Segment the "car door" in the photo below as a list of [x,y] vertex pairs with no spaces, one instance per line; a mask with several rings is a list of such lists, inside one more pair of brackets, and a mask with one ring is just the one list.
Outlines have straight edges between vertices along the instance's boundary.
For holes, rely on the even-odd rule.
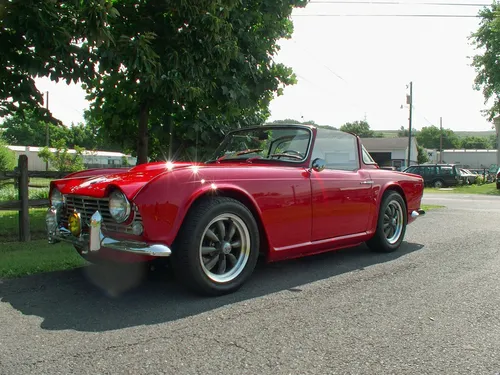
[[313,150],[312,161],[316,158],[324,159],[326,164],[325,169],[319,172],[311,171],[312,217],[312,241],[366,232],[370,218],[373,213],[373,185],[368,170],[360,169],[360,165],[357,138],[350,134],[336,131],[319,128]]

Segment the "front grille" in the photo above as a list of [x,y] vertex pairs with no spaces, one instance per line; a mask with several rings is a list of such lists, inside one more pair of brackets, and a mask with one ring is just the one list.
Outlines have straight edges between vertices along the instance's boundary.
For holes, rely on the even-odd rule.
[[98,210],[102,216],[103,222],[103,230],[111,232],[116,232],[120,233],[133,234],[132,229],[132,224],[135,222],[142,222],[142,218],[140,214],[137,210],[132,210],[133,220],[130,224],[116,223],[109,212],[109,198],[95,198],[71,195],[66,195],[66,213],[62,219],[62,224],[66,226],[67,224],[69,214],[75,211],[81,214],[82,225],[82,229],[85,230],[89,228],[91,216]]

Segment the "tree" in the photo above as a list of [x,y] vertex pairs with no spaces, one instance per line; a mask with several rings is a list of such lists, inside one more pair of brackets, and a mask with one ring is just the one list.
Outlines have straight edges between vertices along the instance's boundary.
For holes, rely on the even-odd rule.
[[[432,126],[424,127],[417,133],[416,138],[418,143],[425,148],[432,149],[439,149],[440,145],[441,129],[433,125]],[[460,144],[460,141],[458,137],[452,130],[448,129],[442,129],[443,141],[443,149],[449,149],[458,148]]]
[[[32,146],[37,146],[41,147],[46,145],[46,129],[47,123],[38,119],[35,111],[28,110],[21,113],[17,113],[9,117],[0,125],[0,129],[2,129],[2,137],[6,143],[11,145]],[[48,124],[49,130],[49,144],[53,146],[55,141],[62,139],[66,142],[68,141],[68,129],[62,125],[55,125],[51,123]]]
[[429,161],[429,157],[424,147],[420,145],[417,145],[417,153],[418,151],[417,158],[417,163],[420,164],[421,164],[425,163]]
[[10,171],[14,169],[16,165],[16,160],[15,153],[6,147],[6,145],[0,138],[0,171]]
[[199,147],[207,151],[219,142],[227,130],[250,124],[261,124],[269,115],[268,106],[275,92],[281,95],[283,86],[295,83],[295,77],[290,69],[274,61],[273,56],[279,48],[276,40],[290,37],[293,29],[290,17],[293,7],[306,5],[306,0],[272,1],[201,0],[193,4],[180,0],[168,2],[157,0],[141,1],[124,0],[114,3],[120,16],[110,22],[110,34],[118,43],[98,48],[100,76],[87,87],[92,106],[88,115],[111,140],[121,141],[126,149],[135,146],[139,164],[147,161],[148,156],[158,157],[166,153],[165,144],[170,150],[182,148],[190,155],[197,155]]
[[95,76],[94,66],[97,61],[94,48],[102,44],[111,42],[107,20],[117,15],[116,9],[112,7],[113,0],[90,0],[86,1],[74,0],[61,1],[47,0],[10,0],[1,2],[0,7],[1,28],[0,33],[0,43],[2,50],[0,57],[0,117],[17,113],[22,116],[25,109],[33,109],[37,117],[51,118],[46,110],[42,108],[43,96],[36,87],[34,81],[34,77],[48,77],[56,82],[63,78],[67,83],[89,80]]
[[470,136],[466,136],[460,140],[460,148],[467,149],[491,149],[492,147],[491,141],[490,139],[486,137]]
[[364,121],[356,121],[351,123],[347,123],[341,126],[340,129],[342,131],[352,133],[362,138],[372,138],[376,137],[376,135],[374,131],[370,129],[369,125],[366,121],[362,120]]
[[500,72],[498,68],[498,57],[500,54],[500,18],[498,17],[500,10],[500,4],[494,1],[491,5],[482,9],[479,13],[481,19],[479,29],[469,37],[479,53],[473,57],[472,64],[476,71],[475,85],[477,90],[482,90],[486,105],[491,98],[493,100],[490,108],[485,113],[490,121],[495,117],[500,114]]
[[66,171],[70,172],[83,170],[84,168],[83,160],[82,155],[84,149],[77,146],[75,148],[75,152],[71,154],[63,140],[58,140],[55,145],[56,150],[53,154],[49,149],[50,148],[44,147],[38,154],[39,157],[46,162],[48,162],[58,171]]
[[398,129],[398,134],[397,132],[398,137],[409,137],[409,130],[408,128],[404,128],[404,126],[402,126],[401,126],[399,131]]

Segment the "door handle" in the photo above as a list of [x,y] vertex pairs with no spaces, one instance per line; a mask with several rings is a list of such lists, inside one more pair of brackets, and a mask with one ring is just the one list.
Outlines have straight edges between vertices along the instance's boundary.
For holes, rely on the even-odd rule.
[[366,181],[361,181],[360,184],[368,184],[370,185],[374,183],[372,180],[364,180]]

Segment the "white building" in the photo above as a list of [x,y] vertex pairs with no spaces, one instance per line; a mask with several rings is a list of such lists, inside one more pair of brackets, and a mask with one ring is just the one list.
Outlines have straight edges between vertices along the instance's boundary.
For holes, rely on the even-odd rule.
[[[394,167],[401,170],[407,167],[408,151],[408,137],[395,137],[393,138],[362,138],[361,141],[374,160],[380,167]],[[417,164],[418,156],[417,143],[415,137],[412,137],[411,146],[411,157],[410,164],[412,165]]]
[[[82,154],[83,161],[85,168],[95,168],[118,167],[126,166],[124,162],[126,160],[129,165],[136,165],[136,158],[119,152],[97,151],[85,150]],[[42,147],[26,146],[14,146],[9,145],[6,146],[16,154],[16,158],[20,155],[28,155],[28,169],[31,171],[45,171],[45,162],[37,155],[42,149]],[[72,149],[68,149],[68,154],[75,154],[76,150]],[[56,148],[48,148],[52,152],[56,152]]]
[[442,162],[452,164],[459,164],[465,168],[476,169],[489,168],[497,163],[497,150],[491,149],[446,149],[442,151]]

